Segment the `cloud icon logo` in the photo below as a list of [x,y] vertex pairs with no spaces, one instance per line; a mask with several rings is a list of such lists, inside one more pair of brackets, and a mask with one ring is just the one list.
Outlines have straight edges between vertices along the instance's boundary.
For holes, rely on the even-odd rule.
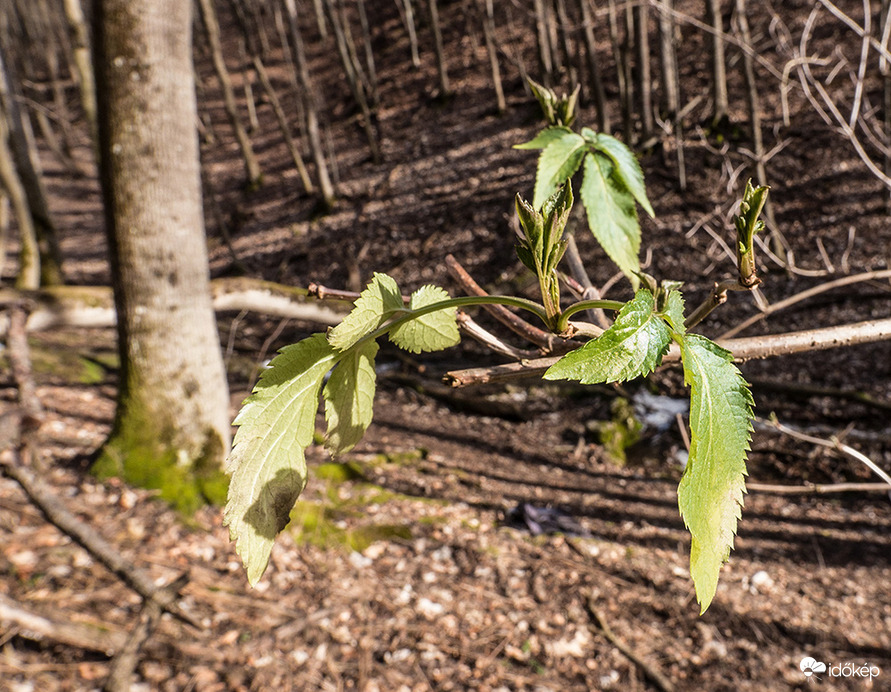
[[822,673],[826,671],[827,667],[825,663],[818,661],[812,657],[806,657],[801,660],[799,667],[806,677],[810,677],[816,673]]

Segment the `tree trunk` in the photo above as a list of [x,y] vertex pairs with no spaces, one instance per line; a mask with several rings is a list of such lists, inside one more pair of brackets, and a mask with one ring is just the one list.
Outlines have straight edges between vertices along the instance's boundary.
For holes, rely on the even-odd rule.
[[118,324],[121,377],[114,428],[93,468],[101,476],[118,475],[135,484],[160,490],[161,497],[188,513],[207,501],[225,498],[226,480],[220,466],[230,444],[227,386],[211,300],[201,198],[198,145],[195,127],[197,112],[191,50],[191,3],[174,0],[135,3],[130,0],[96,0],[94,29],[100,133],[100,168]]

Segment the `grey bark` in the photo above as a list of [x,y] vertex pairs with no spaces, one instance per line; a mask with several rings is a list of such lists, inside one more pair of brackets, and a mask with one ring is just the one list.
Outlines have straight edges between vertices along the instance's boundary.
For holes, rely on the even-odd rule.
[[[101,473],[115,473],[162,489],[162,496],[186,510],[192,510],[219,471],[230,442],[228,390],[211,299],[202,209],[198,144],[195,127],[197,110],[192,64],[192,3],[173,0],[135,3],[130,0],[96,0],[94,29],[100,133],[100,168],[118,328],[121,371],[117,411],[112,433],[98,462]],[[186,475],[173,490],[165,490],[165,482],[178,479]]]

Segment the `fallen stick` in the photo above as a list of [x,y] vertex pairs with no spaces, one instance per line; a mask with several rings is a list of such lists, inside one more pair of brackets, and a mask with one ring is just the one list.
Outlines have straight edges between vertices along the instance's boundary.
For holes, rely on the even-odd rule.
[[589,595],[585,600],[586,609],[596,625],[596,630],[601,634],[627,658],[640,669],[643,674],[658,688],[664,692],[674,692],[674,685],[662,673],[642,658],[612,632],[603,615],[594,604],[594,595]]
[[78,543],[102,564],[119,577],[144,599],[155,601],[163,609],[183,621],[201,630],[201,625],[195,618],[182,610],[176,602],[180,589],[178,580],[165,587],[157,587],[149,575],[129,562],[112,546],[93,529],[66,509],[46,484],[23,463],[18,449],[11,449],[0,458],[0,470],[19,484],[29,498],[41,511],[47,520]]
[[6,596],[0,594],[0,622],[19,628],[18,634],[24,638],[39,641],[50,640],[82,649],[100,652],[110,657],[123,646],[127,636],[113,629],[107,624],[96,625],[62,620],[39,614],[25,608],[21,604]]
[[[28,301],[32,306],[26,329],[31,332],[63,327],[101,328],[115,326],[116,318],[113,295],[110,286],[60,286],[31,291],[22,291],[8,288],[0,290],[0,308]],[[341,321],[343,314],[315,300],[308,300],[307,290],[267,281],[245,278],[213,279],[211,286],[213,307],[217,311],[235,311],[246,310],[266,315],[292,318],[327,325],[334,325]],[[9,319],[0,319],[0,336],[5,336],[9,328]]]

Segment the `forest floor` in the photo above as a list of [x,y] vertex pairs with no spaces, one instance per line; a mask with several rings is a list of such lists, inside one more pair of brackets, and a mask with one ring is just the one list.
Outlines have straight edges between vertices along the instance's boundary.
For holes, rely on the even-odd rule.
[[[689,539],[676,508],[684,441],[672,414],[664,427],[645,427],[623,464],[605,450],[601,433],[628,423],[628,407],[683,398],[682,373],[671,366],[623,388],[574,387],[527,380],[466,390],[440,388],[439,376],[448,369],[505,362],[471,342],[452,352],[410,359],[383,345],[374,423],[356,450],[333,462],[319,446],[309,448],[310,481],[259,585],[251,590],[216,507],[185,521],[144,491],[91,478],[87,465],[112,425],[116,383],[113,329],[61,329],[31,335],[38,394],[48,413],[39,438],[45,478],[65,504],[160,584],[188,572],[181,603],[200,629],[166,616],[141,652],[135,689],[148,690],[675,690],[891,689],[891,503],[885,493],[786,494],[753,488],[746,499],[737,539],[711,608],[700,616],[688,572]],[[431,281],[457,293],[443,262],[450,252],[490,291],[533,291],[514,254],[510,218],[515,192],[532,190],[534,156],[509,148],[536,132],[536,108],[517,75],[506,78],[510,110],[496,114],[483,48],[454,21],[444,37],[455,97],[437,99],[432,50],[419,70],[407,69],[405,39],[375,44],[381,100],[377,123],[383,162],[371,162],[328,43],[308,42],[311,64],[329,110],[329,146],[336,156],[340,198],[334,212],[320,215],[300,188],[268,107],[259,108],[261,126],[252,136],[266,175],[259,191],[243,191],[243,172],[206,59],[199,62],[207,129],[204,159],[213,193],[207,200],[213,276],[246,274],[302,287],[312,282],[357,291],[375,270],[391,273],[405,292]],[[837,276],[888,267],[891,235],[883,192],[849,146],[792,93],[793,125],[783,126],[776,95],[763,94],[769,145],[785,144],[768,166],[777,222],[795,253],[797,273],[764,259],[764,296],[773,303]],[[885,343],[741,364],[754,389],[757,415],[848,444],[891,470],[891,344]],[[30,506],[15,481],[0,477],[0,594],[38,614],[99,627],[118,640],[136,623],[141,599]],[[646,151],[641,158],[657,218],[642,220],[650,274],[684,280],[688,308],[735,268],[722,249],[743,156],[691,128],[687,145],[688,188],[678,191],[671,152]],[[0,634],[0,691],[98,689],[109,668],[108,654],[29,635],[26,627],[3,625]],[[47,151],[44,168],[72,284],[109,284],[96,175],[72,176]],[[762,421],[753,434],[749,464],[750,484],[797,486],[876,480],[864,465],[831,449],[789,437]],[[265,357],[322,327],[252,314],[220,314],[219,326],[228,365],[233,416]],[[874,282],[830,292],[755,324],[744,335],[766,334],[886,317],[891,303],[890,284]],[[578,531],[538,535],[510,516],[522,505],[565,511]],[[749,296],[735,296],[701,327],[712,338],[758,311]],[[804,676],[798,665],[806,655],[833,666],[878,667],[879,677]],[[606,283],[616,271],[580,226],[577,239],[595,286]],[[685,66],[685,94],[701,93],[706,77],[694,65]],[[17,392],[7,374],[0,375],[0,410],[14,406]],[[375,19],[381,36],[398,35],[395,6]],[[241,267],[236,269],[214,218],[225,222]],[[684,49],[703,56],[702,40],[691,34]],[[91,170],[88,146],[75,148],[83,168]],[[288,88],[281,64],[271,64],[277,85]],[[579,124],[593,123],[593,109],[582,107]],[[629,298],[629,289],[618,284],[609,297]],[[730,120],[745,123],[742,105]]]

